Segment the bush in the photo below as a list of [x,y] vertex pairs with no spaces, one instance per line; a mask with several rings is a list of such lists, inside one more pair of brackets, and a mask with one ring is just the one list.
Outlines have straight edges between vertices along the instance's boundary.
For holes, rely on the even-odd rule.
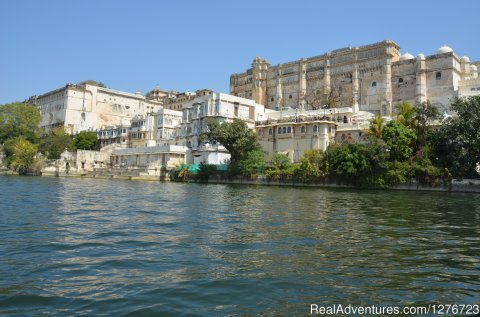
[[201,162],[199,166],[199,170],[197,174],[196,175],[196,179],[203,181],[208,181],[210,177],[211,176],[216,174],[216,166],[211,164],[208,164],[204,162]]
[[263,172],[265,168],[265,164],[264,155],[263,151],[255,149],[246,153],[246,155],[239,161],[238,166],[239,170],[243,175],[251,178],[255,178],[258,174]]
[[298,176],[302,181],[307,182],[316,181],[326,176],[327,172],[327,166],[323,154],[322,150],[306,150],[303,155],[300,159],[300,164],[295,168],[293,170],[296,176]]

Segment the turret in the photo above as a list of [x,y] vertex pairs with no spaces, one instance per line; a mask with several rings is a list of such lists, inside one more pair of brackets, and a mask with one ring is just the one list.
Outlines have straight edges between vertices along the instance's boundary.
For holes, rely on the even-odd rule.
[[252,63],[252,70],[253,76],[252,85],[253,83],[252,92],[252,97],[257,103],[265,105],[266,103],[266,86],[267,72],[269,65],[268,61],[257,56]]

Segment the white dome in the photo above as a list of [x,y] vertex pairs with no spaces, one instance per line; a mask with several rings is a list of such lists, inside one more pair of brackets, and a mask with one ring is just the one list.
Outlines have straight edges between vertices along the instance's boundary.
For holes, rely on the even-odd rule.
[[421,53],[417,55],[417,59],[421,60],[425,60],[425,55]]
[[408,53],[403,54],[400,58],[400,61],[409,60],[414,58],[414,56],[407,52]]
[[437,50],[437,54],[440,54],[453,52],[453,49],[448,46],[445,44]]
[[464,56],[460,58],[462,59],[461,60],[464,62],[468,62],[469,64],[470,60],[468,56]]

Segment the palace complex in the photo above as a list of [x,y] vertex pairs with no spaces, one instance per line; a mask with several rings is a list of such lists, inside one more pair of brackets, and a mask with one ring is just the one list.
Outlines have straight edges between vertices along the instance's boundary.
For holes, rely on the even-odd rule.
[[[130,93],[110,89],[91,81],[75,84],[70,84],[39,96],[31,96],[27,102],[39,109],[42,117],[41,127],[47,130],[55,126],[64,126],[68,133],[75,134],[81,131],[96,131],[102,151],[101,155],[84,153],[77,155],[83,169],[107,165],[121,167],[144,168],[155,173],[185,163],[222,164],[228,162],[230,155],[222,145],[203,143],[199,137],[206,127],[207,119],[213,118],[221,122],[230,122],[234,119],[241,119],[256,132],[258,140],[264,151],[266,160],[270,161],[275,153],[286,153],[292,162],[298,162],[307,149],[326,150],[329,144],[362,139],[372,117],[376,114],[392,117],[394,105],[404,100],[413,103],[430,102],[446,115],[453,98],[480,94],[479,62],[471,62],[467,56],[458,57],[450,47],[444,45],[431,55],[419,54],[415,57],[408,53],[401,54],[397,44],[389,40],[365,46],[342,48],[316,56],[272,66],[264,59],[257,57],[246,72],[230,75],[230,94],[217,93],[206,88],[190,92],[167,91],[156,87],[144,96],[140,92]],[[90,164],[86,164],[88,156],[92,158]]]
[[253,60],[251,67],[244,72],[230,75],[230,94],[251,99],[271,109],[279,109],[285,107],[307,109],[318,109],[326,105],[338,107],[351,106],[377,114],[392,115],[392,105],[404,100],[413,103],[419,103],[429,100],[442,112],[448,111],[452,98],[480,94],[480,80],[478,76],[479,62],[473,63],[465,56],[459,58],[449,46],[444,45],[431,55],[419,54],[415,57],[408,53],[400,54],[400,47],[394,42],[388,40],[365,46],[342,48],[316,56],[272,66],[264,59],[258,57]]

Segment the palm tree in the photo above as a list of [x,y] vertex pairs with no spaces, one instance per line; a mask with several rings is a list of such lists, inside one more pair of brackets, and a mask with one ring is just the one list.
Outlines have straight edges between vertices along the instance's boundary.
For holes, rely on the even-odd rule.
[[378,139],[382,138],[384,125],[383,119],[381,115],[376,115],[370,122],[368,133],[372,135],[376,138]]
[[413,105],[406,101],[402,101],[401,103],[396,106],[397,114],[396,120],[400,123],[407,127],[414,129],[415,128],[417,124],[416,113],[416,109]]

